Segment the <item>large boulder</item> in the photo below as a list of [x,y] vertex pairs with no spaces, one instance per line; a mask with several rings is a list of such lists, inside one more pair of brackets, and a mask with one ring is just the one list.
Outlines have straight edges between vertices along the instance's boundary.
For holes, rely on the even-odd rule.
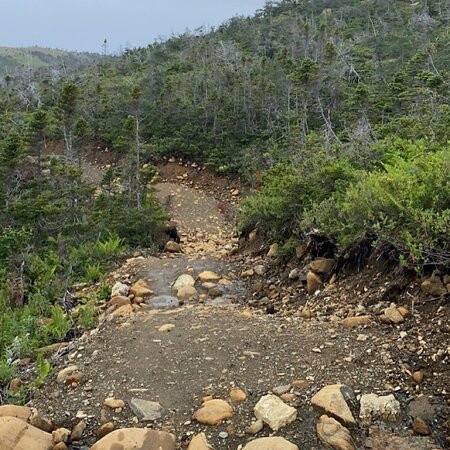
[[332,416],[349,426],[355,426],[356,422],[350,409],[346,401],[346,397],[350,395],[350,389],[344,385],[339,384],[325,386],[311,398],[311,404],[319,408],[319,409]]
[[299,450],[298,446],[292,443],[281,437],[264,437],[266,438],[261,438],[253,440],[245,446],[243,450]]
[[91,450],[133,450],[137,449],[144,450],[175,450],[176,440],[174,435],[167,432],[138,428],[128,428],[124,429],[121,429],[111,432],[94,444],[91,448]]
[[49,450],[53,448],[53,442],[52,435],[33,426],[16,417],[0,417],[0,446],[1,450]]
[[321,443],[327,448],[338,450],[355,450],[355,446],[349,431],[336,420],[326,415],[322,415],[317,423],[316,428],[317,435]]
[[261,398],[254,408],[254,413],[256,417],[269,425],[272,430],[276,431],[297,419],[297,410],[294,408],[284,403],[280,398],[272,394],[261,397]]

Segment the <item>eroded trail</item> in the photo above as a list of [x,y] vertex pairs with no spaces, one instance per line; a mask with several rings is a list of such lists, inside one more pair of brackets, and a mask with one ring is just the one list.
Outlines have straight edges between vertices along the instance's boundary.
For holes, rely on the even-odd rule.
[[[115,429],[143,427],[171,432],[177,437],[177,448],[186,448],[194,435],[203,432],[214,449],[239,449],[256,437],[279,436],[303,449],[323,449],[316,436],[316,425],[320,412],[311,406],[311,397],[324,386],[344,383],[353,387],[357,394],[373,392],[374,385],[382,387],[387,378],[383,364],[371,364],[372,337],[366,329],[357,340],[354,331],[343,329],[331,322],[306,321],[299,316],[268,315],[262,310],[250,310],[245,306],[252,297],[241,277],[242,265],[228,255],[238,246],[232,227],[225,218],[222,204],[203,190],[165,181],[157,186],[159,199],[168,207],[181,232],[183,253],[132,257],[111,276],[111,280],[131,285],[139,279],[145,279],[155,294],[140,306],[131,308],[121,317],[106,315],[103,322],[97,329],[70,345],[69,352],[58,360],[59,370],[74,364],[83,375],[81,382],[70,385],[52,380],[36,393],[33,403],[43,415],[51,418],[59,425],[70,429],[82,419],[87,425],[81,438],[71,448],[84,448],[97,440],[96,432],[104,423],[112,423]],[[391,433],[392,428],[372,428],[370,449],[436,449],[426,438],[406,437],[396,443]],[[213,427],[193,418],[206,396],[226,401],[233,409],[232,415]],[[276,431],[259,423],[248,429],[255,420],[254,408],[263,396],[272,392],[283,402],[288,411],[268,411],[281,426]],[[179,306],[173,307],[177,300],[172,285],[183,274],[194,277],[196,294]],[[338,429],[341,448],[363,448],[368,443],[365,429],[352,429],[353,441]],[[213,281],[203,282],[197,278],[204,270],[217,274]],[[266,447],[261,440],[256,449],[293,449],[283,440],[280,447]],[[104,404],[107,397],[123,401],[109,407]],[[295,408],[297,419],[287,417]],[[211,413],[210,420],[214,423],[216,411]]]

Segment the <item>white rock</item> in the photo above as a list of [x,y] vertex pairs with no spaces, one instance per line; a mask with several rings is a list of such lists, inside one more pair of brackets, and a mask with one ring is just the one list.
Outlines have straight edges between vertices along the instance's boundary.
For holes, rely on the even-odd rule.
[[113,298],[117,296],[121,296],[125,297],[128,296],[129,292],[129,286],[125,284],[120,282],[116,282],[112,288],[111,294],[111,298]]
[[257,418],[267,423],[272,430],[276,431],[295,420],[297,416],[297,410],[294,408],[286,404],[278,397],[270,393],[269,395],[263,396],[256,405],[254,409],[254,413]]
[[265,274],[266,270],[265,266],[263,265],[257,265],[254,267],[254,271],[257,275],[261,276]]
[[366,394],[361,397],[360,402],[361,407],[360,410],[360,418],[364,425],[370,425],[374,419],[379,419],[389,421],[396,421],[400,413],[400,403],[395,398],[393,394],[386,396],[379,396],[375,394]]

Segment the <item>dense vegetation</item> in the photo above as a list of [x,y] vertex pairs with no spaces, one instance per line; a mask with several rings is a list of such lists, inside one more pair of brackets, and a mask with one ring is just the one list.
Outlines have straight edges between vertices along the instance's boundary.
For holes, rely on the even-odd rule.
[[[0,78],[0,226],[0,269],[2,277],[0,300],[0,353],[5,354],[0,365],[0,382],[10,376],[11,362],[43,344],[62,338],[71,325],[64,314],[67,288],[75,279],[95,280],[123,245],[152,245],[163,216],[148,187],[155,170],[147,163],[167,154],[204,161],[217,171],[238,174],[259,191],[244,202],[239,224],[245,230],[255,226],[280,243],[305,239],[311,231],[324,237],[343,258],[364,242],[373,248],[389,247],[402,262],[420,269],[425,264],[448,265],[450,228],[449,143],[450,108],[448,100],[448,35],[449,3],[441,0],[400,1],[396,0],[286,0],[268,4],[252,18],[235,17],[214,31],[199,30],[143,48],[125,51],[121,57],[103,59],[95,66],[63,74],[41,70],[30,77],[29,72]],[[82,180],[78,162],[88,142],[115,149],[127,161],[121,173],[106,172],[100,192]],[[51,159],[45,150],[48,140],[63,140],[66,151],[64,159]],[[38,315],[53,319],[39,322]]]
[[24,71],[33,71],[39,69],[48,69],[65,71],[85,67],[94,63],[100,58],[100,55],[86,52],[71,52],[62,50],[38,47],[39,46],[20,48],[0,47],[0,74],[5,74],[14,75]]

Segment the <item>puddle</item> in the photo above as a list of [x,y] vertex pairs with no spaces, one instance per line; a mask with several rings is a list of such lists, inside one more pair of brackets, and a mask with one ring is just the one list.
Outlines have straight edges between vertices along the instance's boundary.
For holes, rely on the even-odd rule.
[[180,304],[178,298],[168,295],[162,295],[158,296],[152,297],[146,300],[146,304],[156,309],[175,308],[179,306]]

